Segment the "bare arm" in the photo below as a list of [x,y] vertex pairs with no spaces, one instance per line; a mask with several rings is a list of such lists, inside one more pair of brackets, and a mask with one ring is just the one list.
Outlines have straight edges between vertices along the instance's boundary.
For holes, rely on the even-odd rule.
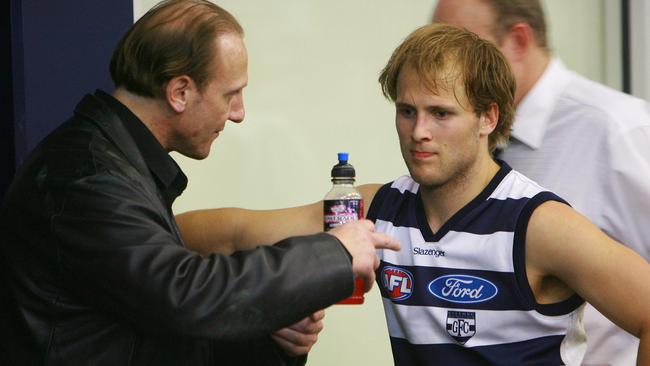
[[[250,210],[238,208],[225,208],[191,211],[177,215],[176,219],[186,246],[191,249],[203,254],[214,252],[229,254],[237,250],[248,250],[260,245],[269,245],[290,236],[312,234],[323,230],[322,221],[323,210],[322,201],[308,205],[274,210]],[[368,207],[376,192],[380,186],[375,183],[358,187]]]
[[260,245],[269,245],[290,236],[310,234],[322,231],[322,203],[317,203],[299,207],[271,210],[250,210],[238,208],[231,208],[209,209],[192,211],[177,215],[176,219],[186,246],[191,249],[203,254],[215,252],[230,254],[235,251],[252,249]]
[[[529,223],[526,239],[526,264],[529,280],[538,300],[558,296],[564,292],[573,290],[619,326],[640,339],[640,344],[637,365],[646,365],[650,363],[650,264],[636,253],[610,238],[572,208],[557,202],[549,201],[539,206],[534,212]],[[541,281],[548,278],[557,279],[568,287],[557,286],[540,286]]]

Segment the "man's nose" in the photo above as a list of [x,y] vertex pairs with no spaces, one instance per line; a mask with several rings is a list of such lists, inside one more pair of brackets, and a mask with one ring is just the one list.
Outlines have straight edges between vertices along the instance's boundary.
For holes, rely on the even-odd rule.
[[431,126],[428,120],[422,116],[418,116],[414,126],[413,125],[412,137],[415,141],[426,140],[430,140],[432,137],[431,130]]
[[245,116],[245,111],[243,102],[243,98],[238,98],[238,100],[234,101],[232,105],[231,104],[231,109],[229,117],[229,120],[236,123],[240,123],[244,120]]

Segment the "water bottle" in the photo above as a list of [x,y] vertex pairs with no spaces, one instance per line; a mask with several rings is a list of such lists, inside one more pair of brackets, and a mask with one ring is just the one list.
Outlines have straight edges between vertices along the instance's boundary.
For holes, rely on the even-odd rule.
[[[338,164],[334,165],[331,171],[331,175],[332,187],[326,195],[324,199],[324,213],[323,217],[324,229],[326,231],[347,222],[362,219],[364,216],[364,202],[361,195],[354,185],[355,179],[355,170],[353,166],[348,163],[348,153],[342,152],[338,154]],[[363,280],[358,277],[355,280],[355,287],[352,296],[341,301],[337,304],[362,304],[364,301]]]

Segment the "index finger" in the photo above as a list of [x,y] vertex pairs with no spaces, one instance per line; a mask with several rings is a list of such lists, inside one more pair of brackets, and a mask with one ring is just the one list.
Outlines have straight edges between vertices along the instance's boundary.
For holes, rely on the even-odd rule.
[[386,249],[393,250],[397,251],[401,249],[401,246],[398,240],[384,233],[373,233],[373,243],[376,249]]

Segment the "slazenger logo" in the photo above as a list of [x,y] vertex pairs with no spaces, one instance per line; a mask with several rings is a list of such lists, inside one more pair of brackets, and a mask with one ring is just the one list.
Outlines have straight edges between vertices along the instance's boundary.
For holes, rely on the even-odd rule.
[[382,269],[381,275],[382,283],[390,299],[397,301],[406,299],[411,296],[413,289],[413,276],[410,272],[398,267],[389,266]]
[[428,286],[429,292],[438,298],[449,302],[466,304],[483,302],[491,299],[496,296],[498,292],[498,288],[491,282],[482,278],[473,276],[456,274],[458,275],[447,275],[439,277],[430,282]]
[[445,252],[441,250],[431,249],[427,249],[418,247],[414,247],[413,250],[413,254],[416,255],[434,256],[436,258],[445,256]]

